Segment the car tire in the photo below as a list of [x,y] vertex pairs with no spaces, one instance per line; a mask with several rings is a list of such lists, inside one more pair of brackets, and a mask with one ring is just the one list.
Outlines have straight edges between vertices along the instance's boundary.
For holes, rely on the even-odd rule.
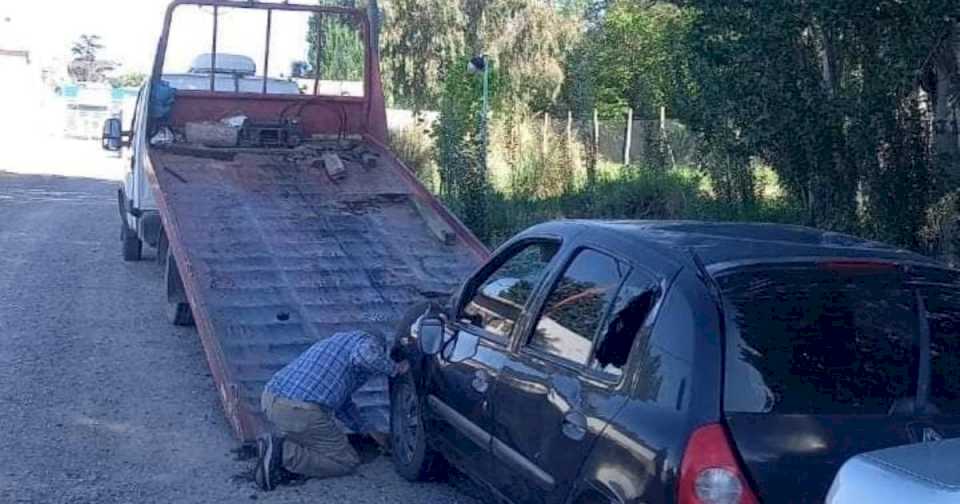
[[126,222],[121,222],[122,257],[124,261],[131,262],[140,261],[142,257],[142,252],[143,242],[140,240],[135,231],[130,229]]
[[436,479],[446,474],[446,464],[441,455],[430,448],[426,440],[426,426],[423,421],[422,402],[411,377],[407,374],[396,379],[391,385],[391,454],[396,472],[402,477],[410,481],[424,481]]
[[187,299],[184,286],[172,252],[167,245],[164,264],[164,277],[166,289],[167,313],[168,320],[173,324],[177,326],[191,326],[195,325],[195,320],[193,316],[191,308]]

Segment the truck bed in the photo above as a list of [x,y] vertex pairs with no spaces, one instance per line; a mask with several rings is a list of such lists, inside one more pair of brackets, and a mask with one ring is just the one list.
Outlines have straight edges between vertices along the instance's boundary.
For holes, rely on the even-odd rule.
[[[293,150],[218,150],[194,148],[151,148],[147,171],[164,225],[228,419],[241,440],[252,440],[263,428],[258,398],[268,378],[316,341],[343,330],[377,328],[392,336],[396,322],[411,305],[426,299],[443,299],[487,256],[486,248],[436,201],[388,151],[374,142],[359,141],[312,143]],[[354,396],[370,431],[388,431],[389,419],[386,381],[382,379],[370,382]],[[323,152],[338,152],[346,167],[346,176],[334,181],[319,160]],[[366,166],[359,156],[366,152],[379,156],[374,167]]]

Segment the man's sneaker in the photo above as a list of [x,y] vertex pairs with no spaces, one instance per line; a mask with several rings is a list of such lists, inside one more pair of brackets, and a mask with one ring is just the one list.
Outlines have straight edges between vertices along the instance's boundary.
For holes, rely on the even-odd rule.
[[257,442],[258,456],[257,465],[255,471],[255,481],[262,491],[272,491],[280,484],[286,481],[286,476],[287,472],[282,468],[282,446],[283,442],[282,438],[268,434],[259,436]]

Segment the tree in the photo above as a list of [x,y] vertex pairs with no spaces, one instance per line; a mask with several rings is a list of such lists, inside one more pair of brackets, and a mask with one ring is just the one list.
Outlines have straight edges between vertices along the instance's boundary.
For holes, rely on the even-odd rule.
[[594,100],[604,116],[620,118],[627,108],[634,108],[636,118],[658,118],[660,107],[676,108],[676,102],[691,92],[689,78],[686,74],[688,51],[685,38],[689,32],[693,17],[691,12],[669,4],[622,1],[610,4],[599,25],[589,33],[584,43],[586,66],[568,77],[577,81],[588,79],[592,81]]
[[464,16],[456,3],[448,0],[391,0],[386,6],[384,13],[382,60],[385,74],[384,80],[395,103],[416,110],[437,109],[440,101],[442,78],[449,64],[464,54]]
[[93,34],[84,34],[72,45],[71,52],[76,60],[80,60],[92,62],[96,60],[99,52],[105,47],[101,42],[101,36]]
[[71,53],[75,56],[68,66],[68,72],[71,77],[78,82],[96,82],[103,81],[107,72],[113,69],[116,65],[110,62],[97,60],[98,53],[104,48],[98,35],[84,34],[71,46]]
[[[316,14],[310,17],[307,39],[309,48],[308,55],[311,65],[316,66],[318,62],[317,58],[319,50],[319,68],[314,68],[314,76],[327,80],[354,81],[363,79],[364,65],[363,59],[364,49],[360,35],[360,29],[350,17],[326,14]],[[336,4],[343,6],[354,6],[352,1],[341,1]]]
[[686,113],[690,123],[720,144],[730,145],[734,151],[760,157],[774,168],[785,191],[805,208],[808,224],[847,231],[861,231],[874,237],[914,247],[925,209],[936,195],[941,168],[930,156],[925,97],[919,93],[917,74],[958,10],[957,3],[946,0],[916,0],[909,2],[862,0],[843,2],[779,0],[760,2],[717,0],[691,0],[677,2],[694,10],[696,16],[688,40],[692,52],[690,76],[695,77],[697,94]]

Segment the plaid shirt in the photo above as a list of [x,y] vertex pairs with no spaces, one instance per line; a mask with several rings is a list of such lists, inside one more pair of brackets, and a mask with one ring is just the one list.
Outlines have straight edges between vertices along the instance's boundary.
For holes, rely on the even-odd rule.
[[361,431],[362,421],[356,406],[351,399],[352,394],[365,384],[367,380],[377,375],[395,376],[396,366],[381,343],[373,336],[363,331],[340,332],[315,344],[300,356],[273,376],[265,388],[275,396],[297,401],[319,404],[332,410],[353,431]]

